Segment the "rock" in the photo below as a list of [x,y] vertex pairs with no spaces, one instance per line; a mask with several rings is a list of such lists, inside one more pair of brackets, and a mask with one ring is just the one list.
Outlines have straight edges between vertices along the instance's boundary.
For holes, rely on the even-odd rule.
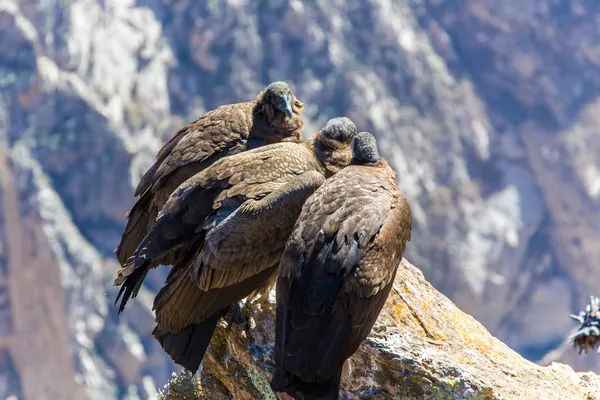
[[[331,117],[346,115],[377,135],[384,155],[399,173],[399,184],[414,209],[414,236],[407,253],[434,286],[516,351],[537,362],[566,361],[578,371],[600,370],[600,356],[582,355],[562,342],[572,328],[568,314],[580,311],[591,294],[597,294],[600,233],[600,151],[597,138],[600,89],[599,29],[600,8],[595,0],[556,1],[434,0],[297,1],[89,0],[0,0],[0,150],[9,161],[5,175],[14,182],[14,191],[2,189],[0,197],[17,195],[19,210],[3,206],[0,217],[0,395],[44,399],[41,388],[53,381],[70,386],[73,378],[89,399],[136,399],[167,382],[175,367],[152,338],[152,296],[164,281],[166,269],[153,271],[130,309],[117,318],[111,304],[115,293],[111,284],[117,267],[112,253],[124,226],[124,214],[134,201],[132,190],[164,141],[185,123],[222,104],[252,99],[269,81],[287,79],[306,106],[306,136]],[[37,325],[54,327],[55,346],[46,353],[54,371],[38,378],[35,367],[21,361],[39,358],[38,345],[47,341],[47,329],[26,330]],[[22,250],[12,248],[14,230],[25,244],[39,251],[14,260]],[[22,283],[35,284],[36,302],[28,308],[30,293]],[[19,341],[22,328],[33,345],[13,347]],[[15,214],[23,217],[16,229],[10,222]],[[42,300],[51,312],[42,313]]]
[[[575,398],[596,399],[600,394],[600,376],[593,373],[576,373],[567,365],[556,363],[543,367],[526,360],[490,334],[478,321],[463,312],[425,280],[421,271],[404,259],[398,271],[392,291],[372,332],[359,349],[345,364],[342,383],[342,398],[351,399],[527,399],[563,400]],[[177,399],[181,392],[212,399],[277,399],[268,386],[273,367],[274,323],[274,304],[272,297],[253,304],[247,303],[243,310],[257,321],[256,327],[250,327],[244,336],[238,326],[218,327],[203,364],[200,382],[185,373],[173,381],[171,396],[169,390],[162,394],[164,400]]]

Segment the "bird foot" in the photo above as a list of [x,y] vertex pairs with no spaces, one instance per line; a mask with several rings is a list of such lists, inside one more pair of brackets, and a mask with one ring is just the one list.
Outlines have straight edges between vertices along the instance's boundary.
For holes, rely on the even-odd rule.
[[240,325],[247,324],[248,320],[248,318],[244,312],[242,311],[242,307],[240,307],[239,303],[234,303],[236,304],[232,307],[233,321],[236,325]]
[[221,319],[218,323],[218,327],[223,329],[227,329],[230,325],[230,323],[229,323],[223,319]]
[[256,323],[254,319],[246,314],[242,309],[239,303],[236,303],[230,307],[229,311],[223,319],[220,325],[225,328],[233,328],[233,325],[237,326],[243,331],[248,331],[256,328]]

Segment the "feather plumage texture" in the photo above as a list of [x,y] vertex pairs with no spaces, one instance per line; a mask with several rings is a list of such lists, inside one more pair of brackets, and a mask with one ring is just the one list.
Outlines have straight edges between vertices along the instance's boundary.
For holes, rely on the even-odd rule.
[[[274,82],[259,94],[256,101],[225,105],[209,112],[179,130],[162,148],[157,155],[155,162],[140,180],[135,192],[139,199],[127,215],[128,221],[121,240],[115,252],[120,265],[124,265],[146,235],[171,193],[186,180],[223,157],[239,153],[251,148],[283,141],[301,142],[303,103],[295,98],[286,82]],[[168,264],[173,260],[161,260]]]
[[281,259],[277,287],[276,345],[275,354],[276,368],[271,385],[275,391],[288,393],[299,399],[337,399],[341,372],[345,360],[352,355],[370,331],[388,295],[412,229],[411,209],[405,197],[398,191],[395,173],[371,146],[375,146],[374,138],[369,133],[360,133],[355,138],[353,163],[322,185],[304,204]]
[[189,344],[190,337],[209,339],[215,326],[214,319],[228,307],[258,289],[275,272],[284,247],[304,202],[326,179],[349,163],[351,159],[350,144],[356,132],[354,124],[348,118],[338,118],[331,121],[311,139],[304,143],[280,143],[261,147],[221,159],[186,181],[174,191],[160,212],[156,221],[133,255],[119,272],[115,284],[122,285],[120,311],[124,307],[129,297],[134,296],[149,268],[158,260],[177,254],[166,283],[155,298],[156,322],[155,336],[175,361],[192,370],[196,369],[207,346]]

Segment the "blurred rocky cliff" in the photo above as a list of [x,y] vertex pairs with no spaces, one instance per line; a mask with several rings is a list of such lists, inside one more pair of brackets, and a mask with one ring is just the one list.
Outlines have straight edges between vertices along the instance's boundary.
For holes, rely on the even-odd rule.
[[134,0],[0,0],[0,398],[15,395],[20,399],[131,399],[152,397],[175,368],[151,337],[151,298],[164,276],[155,272],[137,301],[118,319],[115,314],[111,282],[117,266],[112,252],[124,225],[124,214],[133,202],[132,189],[164,141],[182,124],[221,104],[252,99],[267,82],[282,79],[292,82],[297,96],[305,102],[308,134],[332,116],[347,115],[378,136],[382,151],[399,173],[399,184],[413,205],[415,231],[406,257],[422,269],[427,279],[500,339],[532,361],[567,361],[577,370],[600,370],[600,355],[580,356],[562,343],[573,325],[567,314],[579,311],[600,285],[600,134],[597,126],[600,120],[600,3],[593,0],[540,0],[536,2],[479,0],[256,1]]

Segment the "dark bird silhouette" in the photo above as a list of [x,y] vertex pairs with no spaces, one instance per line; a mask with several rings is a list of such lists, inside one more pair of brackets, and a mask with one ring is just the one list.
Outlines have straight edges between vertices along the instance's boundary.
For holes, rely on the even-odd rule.
[[411,209],[405,197],[398,191],[395,173],[379,155],[373,135],[362,131],[355,138],[353,159],[350,165],[322,185],[305,203],[294,227],[281,259],[277,284],[276,337],[275,358],[276,367],[271,383],[273,390],[286,393],[298,399],[338,399],[343,364],[356,350],[369,333],[387,298],[412,229]]
[[153,334],[175,362],[194,372],[199,366],[220,316],[232,305],[260,287],[277,269],[282,252],[304,202],[325,180],[349,164],[352,157],[351,143],[357,128],[348,118],[336,118],[328,122],[323,129],[305,143],[280,143],[262,147],[221,159],[188,180],[175,190],[161,211],[155,223],[134,254],[119,272],[116,284],[122,283],[120,312],[130,296],[134,296],[149,268],[155,261],[175,251],[177,257],[169,274],[165,285],[156,296],[154,303],[157,325]]
[[[258,95],[256,101],[225,105],[208,112],[198,119],[179,130],[160,150],[153,166],[143,175],[134,194],[140,198],[127,215],[128,221],[120,243],[115,251],[120,265],[124,265],[136,249],[149,230],[163,206],[173,191],[186,180],[212,164],[220,158],[264,145],[285,141],[301,142],[303,104],[295,96],[286,82],[274,82]],[[154,267],[161,261],[168,264],[171,260],[156,260]]]

